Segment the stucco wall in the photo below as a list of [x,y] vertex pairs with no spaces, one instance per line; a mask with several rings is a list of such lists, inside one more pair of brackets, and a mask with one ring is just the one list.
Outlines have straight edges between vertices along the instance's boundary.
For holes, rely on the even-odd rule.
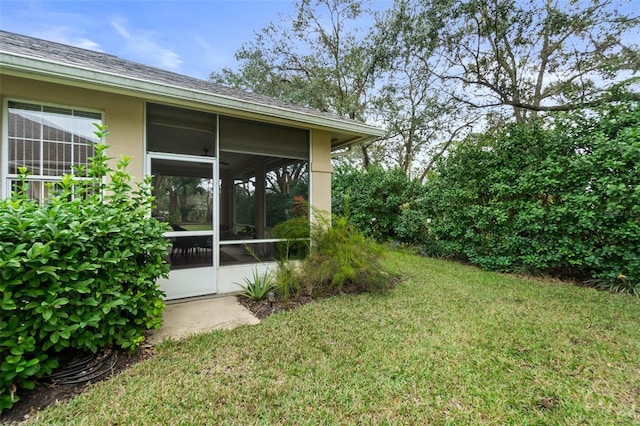
[[106,142],[111,148],[107,151],[107,155],[118,159],[123,155],[129,156],[132,160],[128,170],[135,182],[141,181],[144,176],[143,118],[144,114],[144,100],[136,98],[80,88],[76,88],[47,82],[28,80],[3,74],[0,78],[0,92],[3,108],[6,98],[37,103],[44,103],[81,109],[83,108],[102,112],[106,124],[110,133]]

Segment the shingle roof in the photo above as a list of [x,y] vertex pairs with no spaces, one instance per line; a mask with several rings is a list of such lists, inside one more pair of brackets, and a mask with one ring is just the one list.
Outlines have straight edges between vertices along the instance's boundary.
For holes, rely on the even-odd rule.
[[[116,56],[99,52],[35,38],[4,31],[0,31],[0,51],[21,56],[35,58],[48,62],[73,66],[104,73],[140,80],[177,88],[202,92],[274,108],[281,109],[345,123],[364,125],[366,124],[344,118],[331,114],[289,103],[276,99],[227,87],[207,81],[149,66],[120,58]],[[376,134],[379,130],[371,126],[372,134]],[[0,61],[0,74],[2,65]]]

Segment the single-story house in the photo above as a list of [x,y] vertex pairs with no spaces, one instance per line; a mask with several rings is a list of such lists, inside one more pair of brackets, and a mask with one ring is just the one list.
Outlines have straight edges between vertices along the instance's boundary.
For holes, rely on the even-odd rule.
[[244,279],[273,265],[275,245],[280,240],[272,231],[276,225],[292,217],[301,204],[307,202],[317,211],[331,211],[331,152],[383,136],[382,130],[366,124],[122,59],[111,55],[7,32],[0,31],[0,99],[2,103],[0,158],[0,196],[8,197],[17,177],[18,167],[27,166],[30,173],[30,196],[39,199],[46,197],[49,186],[44,182],[54,182],[62,173],[71,172],[71,166],[85,164],[95,141],[93,123],[106,124],[109,131],[107,142],[110,157],[130,156],[132,160],[129,171],[137,181],[152,174],[156,200],[152,215],[171,224],[172,230],[165,235],[173,244],[167,259],[171,266],[170,278],[159,283],[169,299],[236,292]]

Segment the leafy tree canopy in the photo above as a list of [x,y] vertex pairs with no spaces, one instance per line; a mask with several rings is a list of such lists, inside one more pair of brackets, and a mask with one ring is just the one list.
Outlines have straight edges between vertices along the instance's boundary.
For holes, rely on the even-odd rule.
[[382,10],[379,3],[356,0],[300,0],[295,16],[267,26],[237,52],[238,70],[227,68],[210,74],[213,81],[337,114],[344,117],[378,123],[389,131],[382,141],[361,147],[359,157],[365,168],[374,163],[400,168],[407,174],[424,179],[438,157],[442,156],[450,146],[475,131],[502,127],[509,121],[525,121],[535,117],[621,99],[615,85],[625,84],[627,97],[638,99],[638,85],[634,78],[640,67],[639,48],[632,31],[640,26],[640,18],[630,13],[631,2],[623,0],[587,0],[583,1],[519,0],[396,0],[388,10]]

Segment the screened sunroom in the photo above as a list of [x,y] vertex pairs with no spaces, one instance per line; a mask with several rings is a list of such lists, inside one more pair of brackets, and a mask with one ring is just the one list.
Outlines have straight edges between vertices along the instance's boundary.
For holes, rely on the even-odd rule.
[[45,199],[60,175],[72,171],[73,166],[85,166],[93,151],[93,123],[105,124],[109,130],[107,155],[116,159],[124,155],[131,159],[128,171],[137,181],[152,175],[156,203],[150,214],[169,224],[171,229],[165,236],[173,244],[166,257],[171,269],[169,278],[158,281],[169,299],[238,292],[245,279],[274,267],[282,237],[279,231],[284,223],[293,218],[314,221],[315,212],[330,212],[331,205],[332,152],[380,137],[384,132],[367,124],[137,63],[106,54],[7,32],[0,30],[0,98],[2,105],[0,160],[0,196],[8,196],[19,175],[20,167],[29,167],[32,198]]
[[248,268],[265,267],[277,258],[277,245],[281,240],[276,227],[297,215],[307,215],[310,183],[309,168],[310,143],[309,130],[268,124],[215,114],[149,103],[146,112],[146,142],[148,170],[152,176],[156,203],[153,213],[158,219],[169,223],[172,229],[167,235],[173,244],[168,258],[172,271],[168,282],[162,283],[169,297],[184,297],[217,292],[214,270],[227,267],[227,275],[241,281]]

